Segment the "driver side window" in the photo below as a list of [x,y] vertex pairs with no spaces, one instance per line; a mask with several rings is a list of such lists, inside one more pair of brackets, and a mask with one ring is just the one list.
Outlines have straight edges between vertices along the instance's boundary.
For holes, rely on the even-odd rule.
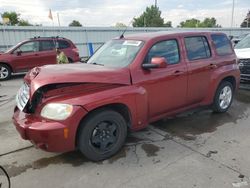
[[16,49],[15,52],[21,51],[23,53],[35,52],[39,51],[39,42],[35,41],[31,41],[33,42],[28,42],[24,44],[23,44]]
[[168,64],[175,64],[179,63],[180,58],[179,54],[179,50],[177,42],[174,38],[173,40],[168,40],[159,42],[153,45],[148,54],[146,58],[146,63],[150,63],[152,58],[155,57],[164,57],[167,61]]

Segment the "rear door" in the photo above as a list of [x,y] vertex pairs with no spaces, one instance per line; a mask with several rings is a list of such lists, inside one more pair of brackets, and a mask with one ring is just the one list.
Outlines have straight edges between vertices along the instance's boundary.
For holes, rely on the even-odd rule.
[[183,38],[186,54],[186,59],[188,71],[188,85],[187,100],[187,104],[195,104],[201,102],[207,95],[213,69],[216,69],[217,65],[213,63],[215,62],[208,40],[208,36],[204,35],[197,35],[195,36],[187,36]]
[[39,43],[40,45],[39,50],[40,66],[50,64],[54,64],[58,63],[56,61],[56,57],[55,42],[52,40],[40,40]]

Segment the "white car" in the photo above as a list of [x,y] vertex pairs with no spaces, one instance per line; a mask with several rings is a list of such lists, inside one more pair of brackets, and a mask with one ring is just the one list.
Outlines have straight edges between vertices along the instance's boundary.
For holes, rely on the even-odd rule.
[[235,48],[235,52],[239,60],[239,66],[241,73],[241,81],[243,82],[250,81],[250,34],[249,34],[239,42],[236,44]]

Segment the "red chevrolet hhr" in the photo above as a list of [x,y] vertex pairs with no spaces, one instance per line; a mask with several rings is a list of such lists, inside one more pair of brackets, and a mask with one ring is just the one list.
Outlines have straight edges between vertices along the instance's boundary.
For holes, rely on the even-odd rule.
[[88,158],[95,161],[106,159],[119,151],[124,144],[127,134],[127,130],[139,130],[145,128],[149,123],[167,116],[171,116],[189,109],[201,106],[210,106],[213,111],[219,113],[227,112],[232,102],[234,94],[238,87],[240,75],[236,57],[230,41],[225,34],[217,32],[184,32],[176,33],[156,32],[131,35],[114,39],[105,44],[84,64],[49,65],[32,69],[25,77],[23,85],[17,94],[16,99],[17,105],[14,110],[13,121],[22,138],[30,141],[43,150],[55,152],[64,152],[78,149]]

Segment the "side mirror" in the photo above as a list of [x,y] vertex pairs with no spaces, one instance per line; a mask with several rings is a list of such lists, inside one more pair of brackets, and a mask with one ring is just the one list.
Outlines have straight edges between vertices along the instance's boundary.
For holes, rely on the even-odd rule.
[[159,68],[166,68],[167,66],[167,62],[165,58],[163,57],[154,57],[151,59],[151,63],[142,64],[142,66],[144,69]]
[[23,53],[21,52],[23,51],[19,50],[17,52],[16,50],[16,55],[19,56]]

